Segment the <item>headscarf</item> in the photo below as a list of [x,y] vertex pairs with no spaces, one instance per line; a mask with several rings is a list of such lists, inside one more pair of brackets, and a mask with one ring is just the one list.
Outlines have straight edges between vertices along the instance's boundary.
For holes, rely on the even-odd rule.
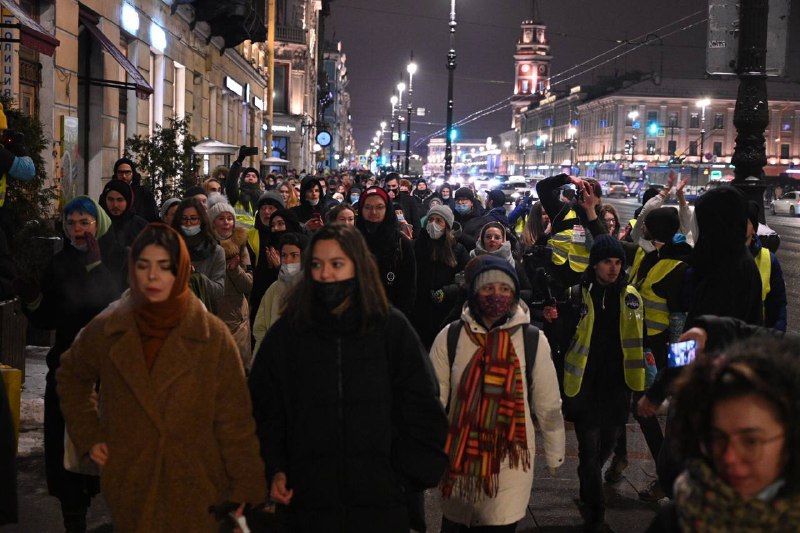
[[88,196],[82,195],[74,198],[66,205],[62,217],[62,226],[66,233],[67,223],[67,219],[68,213],[77,212],[84,212],[96,219],[96,231],[95,238],[98,239],[105,235],[111,226],[111,220],[105,211],[100,206],[97,202]]
[[[146,296],[139,288],[135,273],[135,258],[131,255],[129,259],[130,287],[134,310],[134,317],[140,334],[145,361],[148,371],[152,370],[156,358],[165,340],[170,333],[180,322],[184,316],[191,297],[191,292],[189,288],[189,280],[191,273],[191,259],[184,240],[175,230],[163,223],[150,223],[142,232],[139,238],[151,230],[169,231],[174,237],[173,241],[179,246],[178,263],[175,267],[175,280],[168,298],[162,302],[152,303],[148,301]],[[132,247],[137,247],[136,240]]]

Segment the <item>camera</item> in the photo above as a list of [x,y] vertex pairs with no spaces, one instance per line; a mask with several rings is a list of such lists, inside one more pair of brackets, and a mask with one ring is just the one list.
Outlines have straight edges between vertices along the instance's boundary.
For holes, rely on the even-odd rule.
[[256,147],[252,147],[242,146],[240,149],[239,153],[240,157],[247,157],[254,156],[258,154],[258,148]]

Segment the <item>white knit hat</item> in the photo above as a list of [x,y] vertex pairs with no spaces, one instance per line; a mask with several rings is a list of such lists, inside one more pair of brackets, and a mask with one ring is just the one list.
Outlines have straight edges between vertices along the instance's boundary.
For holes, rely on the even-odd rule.
[[515,291],[517,285],[511,277],[503,271],[498,269],[490,269],[478,274],[473,285],[476,294],[483,285],[494,283],[505,283]]
[[235,220],[236,213],[234,208],[229,204],[224,202],[220,202],[213,205],[208,211],[209,217],[212,222],[222,213],[227,212],[234,216]]

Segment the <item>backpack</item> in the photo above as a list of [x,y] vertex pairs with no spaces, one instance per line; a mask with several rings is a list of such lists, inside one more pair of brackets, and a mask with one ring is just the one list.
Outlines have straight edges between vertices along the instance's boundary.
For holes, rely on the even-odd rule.
[[[525,324],[523,333],[524,337],[524,345],[526,369],[525,368],[526,381],[529,388],[532,384],[532,373],[537,353],[539,334],[539,329],[531,324]],[[461,329],[464,321],[460,318],[450,323],[447,335],[447,349],[449,365],[452,366],[456,356],[456,350]]]

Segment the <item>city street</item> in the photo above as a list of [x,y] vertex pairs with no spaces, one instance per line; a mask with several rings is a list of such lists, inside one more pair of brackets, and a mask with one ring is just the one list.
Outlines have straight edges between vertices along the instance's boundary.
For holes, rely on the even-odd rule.
[[[772,215],[767,212],[766,219],[767,224],[781,236],[781,243],[777,253],[783,272],[786,285],[788,305],[788,332],[800,333],[800,325],[797,321],[800,311],[800,218],[793,218],[787,215]],[[622,226],[632,217],[635,210],[640,204],[636,198],[621,199],[603,198],[603,201],[614,205],[618,210]]]

